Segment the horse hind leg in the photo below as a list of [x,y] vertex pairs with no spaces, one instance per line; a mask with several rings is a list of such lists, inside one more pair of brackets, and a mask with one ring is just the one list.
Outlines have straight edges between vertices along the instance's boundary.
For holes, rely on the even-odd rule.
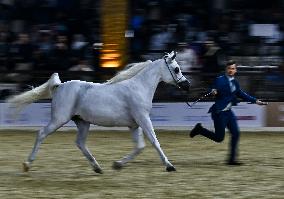
[[113,169],[120,169],[128,162],[132,160],[138,155],[140,154],[145,147],[145,143],[142,129],[139,127],[137,128],[131,129],[132,131],[133,141],[135,144],[133,151],[129,154],[125,156],[121,159],[113,163]]
[[79,117],[75,117],[73,118],[72,118],[76,125],[78,129],[78,132],[76,142],[77,147],[81,150],[84,156],[85,156],[92,166],[94,171],[97,173],[98,173],[102,174],[103,172],[100,166],[93,155],[91,154],[89,150],[86,146],[86,140],[89,133],[89,131],[90,123],[78,118]]
[[24,172],[28,172],[31,167],[32,162],[35,160],[36,155],[38,152],[41,144],[47,136],[53,133],[54,132],[64,124],[67,122],[63,121],[65,122],[55,122],[53,119],[48,125],[44,127],[38,132],[37,137],[35,141],[35,143],[31,153],[30,154],[26,162],[23,163],[23,168]]

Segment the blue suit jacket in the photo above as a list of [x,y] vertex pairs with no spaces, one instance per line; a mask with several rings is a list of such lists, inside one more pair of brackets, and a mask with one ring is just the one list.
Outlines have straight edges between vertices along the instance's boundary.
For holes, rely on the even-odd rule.
[[233,80],[233,84],[234,83],[236,88],[234,92],[231,92],[231,90],[229,80],[227,76],[223,75],[216,78],[211,88],[211,89],[215,89],[217,90],[217,94],[215,99],[215,103],[213,104],[209,110],[209,112],[216,113],[220,112],[221,111],[231,102],[233,106],[238,104],[238,98],[240,98],[244,100],[245,101],[255,103],[257,99],[249,95],[240,89],[240,85],[236,79]]

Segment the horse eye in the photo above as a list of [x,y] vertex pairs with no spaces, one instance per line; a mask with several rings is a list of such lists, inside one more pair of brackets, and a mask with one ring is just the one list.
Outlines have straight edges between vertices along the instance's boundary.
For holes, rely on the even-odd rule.
[[174,71],[177,75],[179,72],[179,68],[177,66],[174,70]]

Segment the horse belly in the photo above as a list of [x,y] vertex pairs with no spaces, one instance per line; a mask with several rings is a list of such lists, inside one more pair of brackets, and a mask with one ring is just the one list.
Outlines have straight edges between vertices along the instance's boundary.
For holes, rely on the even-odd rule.
[[101,126],[131,126],[134,124],[134,120],[130,117],[128,115],[120,114],[113,114],[115,113],[109,114],[103,114],[95,113],[91,115],[91,123]]
[[78,100],[75,113],[83,119],[90,122],[90,123],[102,126],[133,126],[135,123],[131,114],[129,110],[129,105],[127,96],[125,94],[126,91],[121,87],[110,86],[104,85],[96,85],[86,91],[82,97]]
[[107,127],[116,126],[133,126],[135,123],[132,117],[127,110],[123,109],[110,108],[107,106],[102,107],[104,108],[96,107],[97,106],[90,108],[86,109],[79,114],[81,118],[93,124],[101,126],[109,126]]

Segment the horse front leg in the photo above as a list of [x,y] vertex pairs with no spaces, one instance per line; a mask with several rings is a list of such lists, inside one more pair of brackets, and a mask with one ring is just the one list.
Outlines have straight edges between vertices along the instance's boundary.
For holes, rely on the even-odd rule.
[[145,146],[145,143],[142,129],[139,127],[137,128],[133,128],[131,129],[132,133],[132,138],[135,145],[133,151],[129,154],[125,156],[121,159],[113,163],[113,168],[116,169],[120,169],[128,162],[134,159],[137,155],[141,153]]
[[81,150],[83,154],[87,159],[90,163],[96,173],[98,173],[102,174],[103,172],[100,166],[93,155],[91,154],[89,150],[86,146],[86,140],[89,133],[89,131],[90,123],[80,119],[76,119],[72,120],[74,121],[78,129],[78,132],[76,142],[77,147]]
[[136,122],[137,120],[138,125],[143,129],[143,133],[144,132],[151,143],[157,151],[163,163],[166,167],[167,172],[176,171],[175,167],[172,165],[164,153],[160,146],[160,144],[158,140],[154,131],[152,123],[149,116],[143,116],[139,115],[142,117],[137,117]]

